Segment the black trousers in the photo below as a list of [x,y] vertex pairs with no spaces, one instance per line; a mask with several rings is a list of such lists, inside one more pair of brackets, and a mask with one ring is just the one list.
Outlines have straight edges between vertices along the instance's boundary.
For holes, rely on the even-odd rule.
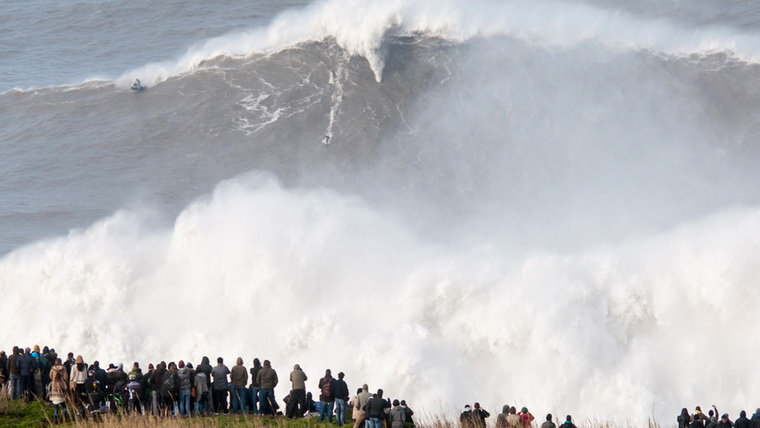
[[213,390],[213,399],[214,411],[218,413],[222,412],[227,413],[227,390]]
[[287,405],[286,414],[288,418],[301,417],[305,414],[306,410],[306,399],[305,390],[300,389],[296,390],[291,390],[289,399]]

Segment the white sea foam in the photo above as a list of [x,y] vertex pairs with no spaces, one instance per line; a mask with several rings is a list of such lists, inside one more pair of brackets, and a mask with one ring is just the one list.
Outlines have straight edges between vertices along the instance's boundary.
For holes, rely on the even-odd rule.
[[760,290],[752,285],[760,275],[760,208],[733,209],[657,234],[569,255],[543,252],[516,257],[501,244],[476,247],[430,245],[410,234],[404,225],[368,207],[362,200],[326,191],[284,189],[270,178],[251,175],[219,184],[213,195],[187,207],[170,230],[152,227],[147,216],[132,212],[120,212],[84,230],[17,250],[0,260],[0,282],[5,308],[14,310],[4,321],[5,343],[54,343],[60,353],[72,350],[102,361],[200,360],[201,355],[217,356],[271,359],[281,375],[280,398],[287,392],[287,373],[294,362],[300,363],[314,381],[326,367],[344,371],[352,388],[366,382],[427,411],[452,413],[464,402],[478,400],[496,411],[505,402],[560,414],[630,418],[667,415],[683,403],[717,402],[734,411],[760,392],[751,336],[735,326],[756,326],[754,306]]
[[301,10],[293,10],[280,14],[269,26],[230,34],[205,41],[192,47],[178,59],[148,64],[125,73],[116,80],[119,85],[125,86],[137,76],[150,85],[198,69],[205,61],[220,56],[243,57],[256,53],[272,52],[303,42],[333,37],[350,55],[360,55],[368,59],[377,79],[381,81],[385,61],[383,49],[384,37],[389,34],[404,35],[420,33],[460,41],[478,37],[502,35],[523,39],[540,46],[574,46],[591,40],[614,48],[651,50],[668,54],[682,55],[729,52],[747,61],[756,61],[760,54],[760,38],[755,34],[718,26],[692,27],[665,19],[647,20],[618,11],[602,9],[583,4],[551,1],[505,1],[478,0],[467,2],[452,0],[383,1],[371,0],[323,0]]

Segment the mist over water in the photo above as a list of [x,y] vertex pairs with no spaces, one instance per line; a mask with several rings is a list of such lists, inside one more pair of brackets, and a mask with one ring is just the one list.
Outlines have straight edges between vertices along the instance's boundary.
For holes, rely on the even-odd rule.
[[[668,10],[665,17],[612,2],[528,3],[336,2],[327,1],[277,16],[271,24],[197,43],[182,57],[133,67],[114,80],[71,87],[7,92],[0,96],[0,150],[1,241],[0,288],[8,309],[6,342],[48,344],[105,361],[199,360],[202,355],[270,359],[283,380],[278,397],[286,395],[288,369],[298,362],[314,380],[327,367],[345,372],[351,389],[366,382],[408,402],[419,412],[454,414],[465,402],[480,401],[495,415],[504,403],[559,415],[638,422],[653,416],[665,424],[682,408],[715,403],[733,416],[759,394],[752,337],[757,327],[753,307],[758,298],[760,215],[757,181],[760,68],[752,61],[759,45],[747,28],[757,24],[735,6],[717,22],[704,22],[696,5]],[[152,86],[138,95],[123,88],[136,75]]]

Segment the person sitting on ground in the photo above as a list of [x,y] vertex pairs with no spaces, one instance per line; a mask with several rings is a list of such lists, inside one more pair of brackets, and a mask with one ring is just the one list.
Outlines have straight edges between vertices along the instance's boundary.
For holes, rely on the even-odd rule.
[[406,413],[404,409],[400,405],[399,400],[395,399],[392,404],[392,408],[389,413],[389,419],[391,423],[391,428],[403,428],[404,424],[406,421]]
[[550,413],[546,415],[546,419],[544,423],[541,426],[541,428],[556,428],[556,424],[553,422],[552,421],[552,414]]
[[567,414],[565,422],[559,427],[561,428],[577,428],[572,421],[572,416]]

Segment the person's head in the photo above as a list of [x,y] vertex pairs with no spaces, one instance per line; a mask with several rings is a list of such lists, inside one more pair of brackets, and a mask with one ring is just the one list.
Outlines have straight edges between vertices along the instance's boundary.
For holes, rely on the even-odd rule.
[[[711,418],[714,414],[714,411],[713,410],[709,410],[708,414]],[[699,415],[699,413],[695,413],[698,415]]]
[[330,369],[326,369],[325,373],[325,377],[331,377],[331,371]]
[[255,367],[260,367],[261,365],[261,364],[258,358],[254,358],[253,361],[254,368]]
[[362,385],[362,390],[366,392],[368,392],[368,386],[366,383]]
[[223,365],[223,359],[222,357],[218,357],[217,359],[217,363],[221,365],[222,363]]
[[293,369],[296,370],[301,370],[300,365],[298,364],[294,364],[294,365]]
[[238,357],[236,361],[236,364],[240,366],[244,365],[243,364],[243,361],[242,357]]
[[377,396],[380,398],[384,397],[383,396],[384,391],[382,389],[378,389],[377,392]]
[[510,408],[510,414],[516,414],[517,412],[515,407],[513,406],[511,407]]
[[505,404],[502,408],[502,413],[507,414],[509,413],[510,407],[508,404]]
[[741,410],[740,415],[740,417],[745,418],[746,418],[746,412],[745,410]]
[[18,346],[14,346],[12,350],[12,354],[17,354],[19,349]]
[[176,371],[177,367],[177,366],[175,362],[170,362],[168,368],[171,371]]
[[469,404],[466,404],[464,407],[464,411],[467,412],[467,411],[471,411],[471,408]]
[[405,406],[407,405],[405,400],[401,400],[400,403],[401,406]]
[[480,407],[480,406],[479,402],[475,402],[473,406],[475,410],[476,409],[479,409]]
[[263,364],[265,368],[266,367],[271,367],[271,362],[268,360],[264,360]]
[[209,364],[209,360],[210,361],[208,357],[207,356],[203,356],[205,357],[202,357],[202,363],[200,364]]
[[84,363],[83,358],[81,355],[78,355],[76,358],[75,363],[78,364],[82,364]]
[[178,364],[178,368],[184,368],[185,366],[185,364],[183,360],[179,360]]
[[134,362],[133,364],[133,368],[135,369],[139,368],[139,364],[138,362]]
[[568,422],[572,422],[572,418],[571,415],[567,415],[566,417],[566,421]]
[[62,363],[61,359],[60,358],[56,358],[55,360],[55,364],[57,365],[61,365]]
[[724,421],[728,421],[729,415],[726,413],[724,413],[721,417],[722,420]]
[[695,411],[697,413],[702,413],[701,407],[700,406],[696,406]]
[[[73,352],[69,352],[67,355],[68,360],[69,359],[73,359],[74,357],[74,356]],[[13,348],[16,349],[18,348]]]
[[344,374],[343,372],[339,372],[338,374],[338,378],[342,380],[344,378]]
[[94,361],[92,365],[96,368],[99,368],[99,361],[95,360],[97,361]]
[[524,407],[521,409],[521,413],[526,414],[530,412],[528,410],[527,407]]
[[400,404],[399,400],[398,399],[394,399],[392,404],[393,404],[394,407],[398,407]]
[[49,346],[44,346],[43,349],[43,354],[48,354],[50,351],[51,350],[47,347]]
[[357,391],[357,395],[361,393],[363,390],[362,388],[358,388]]
[[550,413],[546,415],[546,421],[550,421],[548,422],[552,421],[552,414]]
[[148,370],[151,371],[155,369],[154,365],[151,363],[149,363],[148,366]]
[[193,369],[193,367],[192,363],[186,363],[186,367],[189,369]]
[[682,408],[681,415],[682,416],[688,416],[689,414],[688,415],[688,410],[686,408]]

